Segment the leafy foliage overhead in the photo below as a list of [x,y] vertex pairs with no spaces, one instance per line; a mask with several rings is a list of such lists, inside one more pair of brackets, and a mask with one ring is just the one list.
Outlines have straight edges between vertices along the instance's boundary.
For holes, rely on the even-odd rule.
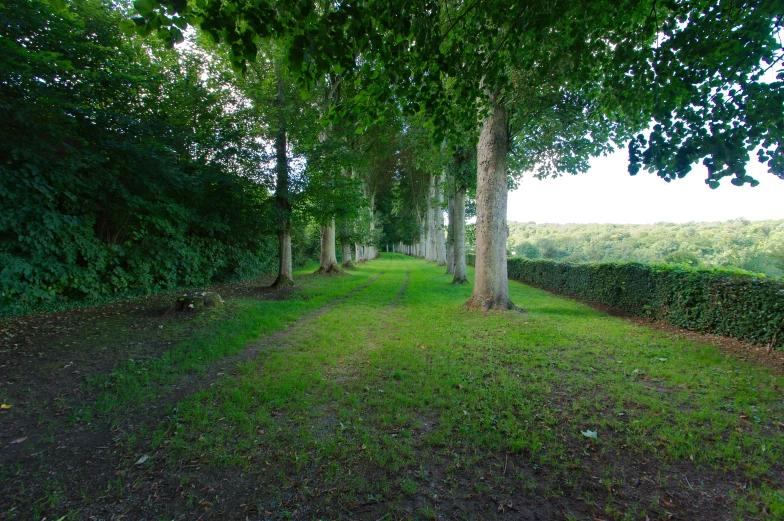
[[[709,167],[708,184],[715,188],[722,177],[733,176],[733,184],[757,183],[744,172],[749,154],[756,150],[773,175],[784,176],[781,143],[784,113],[784,83],[780,73],[774,81],[762,82],[763,74],[781,61],[782,0],[644,0],[604,1],[589,0],[514,2],[495,0],[476,2],[378,0],[321,4],[307,2],[262,0],[251,4],[220,0],[136,0],[137,16],[124,27],[147,34],[154,32],[171,42],[181,38],[181,28],[190,23],[230,46],[232,59],[238,67],[255,59],[257,40],[274,37],[283,43],[291,70],[306,86],[328,72],[360,71],[365,94],[380,104],[393,99],[408,111],[423,110],[432,115],[441,133],[472,127],[489,91],[497,91],[509,109],[514,169],[538,169],[541,176],[584,171],[587,157],[608,151],[608,141],[629,142],[631,174],[646,166],[668,180],[685,175],[700,160]],[[634,133],[647,129],[651,120],[655,123],[648,135]]]

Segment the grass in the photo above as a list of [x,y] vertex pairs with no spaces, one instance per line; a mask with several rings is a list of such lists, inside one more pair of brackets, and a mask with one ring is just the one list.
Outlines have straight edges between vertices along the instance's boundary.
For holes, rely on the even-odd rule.
[[185,373],[202,373],[209,364],[242,351],[251,342],[261,337],[283,329],[302,316],[349,292],[369,280],[371,274],[367,272],[349,272],[347,276],[334,280],[308,276],[312,271],[313,266],[309,265],[294,272],[300,286],[300,291],[284,301],[240,299],[230,302],[225,309],[219,309],[198,317],[210,327],[199,327],[196,335],[179,342],[159,357],[142,360],[130,359],[116,367],[109,375],[102,375],[88,379],[86,389],[99,393],[94,405],[78,412],[76,421],[88,421],[96,414],[105,415],[122,414],[125,406],[132,404],[137,405],[154,399]]
[[[255,356],[169,408],[162,422],[135,427],[122,442],[125,459],[102,491],[83,491],[86,506],[111,493],[117,498],[149,481],[165,479],[175,491],[167,497],[168,511],[147,518],[173,518],[185,511],[213,518],[254,516],[275,519],[421,519],[460,518],[659,519],[675,512],[683,518],[784,519],[782,378],[766,368],[726,356],[713,346],[636,325],[567,299],[510,281],[510,297],[527,312],[470,313],[460,305],[470,297],[471,285],[452,286],[444,268],[399,255],[389,254],[332,279],[296,274],[300,290],[282,301],[231,299],[224,311],[204,315],[194,334],[153,359],[125,361],[105,376],[93,377],[86,385],[98,397],[70,421],[85,422],[97,415],[120,420],[130,406],[154,406],[158,397],[174,389],[183,378],[201,375],[252,345],[264,345]],[[63,492],[52,485],[36,506],[39,517],[56,510]],[[135,464],[140,455],[150,455],[145,464]]]
[[[274,304],[273,317],[257,317],[263,303],[247,304],[215,352],[206,343],[197,352],[215,358],[240,349],[243,342],[274,329],[377,275],[378,280],[311,322],[292,329],[286,338],[214,385],[184,400],[170,424],[159,426],[150,442],[176,473],[179,462],[192,460],[214,470],[249,472],[261,485],[249,501],[265,511],[284,511],[287,504],[313,513],[348,513],[364,507],[377,513],[434,518],[444,500],[518,497],[520,493],[555,499],[580,494],[582,502],[603,508],[605,516],[618,519],[665,515],[666,509],[656,497],[647,504],[636,503],[621,494],[640,478],[658,491],[667,489],[684,466],[703,475],[705,484],[729,471],[748,486],[738,492],[735,516],[782,515],[781,485],[769,479],[782,470],[782,379],[765,369],[728,358],[711,346],[659,333],[595,311],[587,306],[512,282],[509,289],[513,301],[526,307],[527,313],[469,313],[459,305],[470,297],[470,286],[451,286],[442,268],[391,254],[352,273],[351,277],[315,281],[301,295],[319,294],[311,298]],[[594,440],[582,434],[588,430],[598,433]],[[189,356],[180,368],[189,371]]]

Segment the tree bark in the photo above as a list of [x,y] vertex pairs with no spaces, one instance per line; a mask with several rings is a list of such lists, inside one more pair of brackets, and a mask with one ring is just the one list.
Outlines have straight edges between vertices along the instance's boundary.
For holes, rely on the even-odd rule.
[[278,128],[275,139],[276,163],[276,190],[275,197],[278,216],[279,262],[279,274],[272,287],[280,287],[294,284],[293,277],[290,227],[291,223],[291,207],[288,193],[289,189],[287,151],[287,126],[283,109],[285,101],[284,95],[285,91],[283,79],[278,63],[275,63],[275,72],[277,81],[276,100],[279,110]]
[[448,178],[448,185],[445,190],[447,197],[447,214],[448,218],[446,244],[446,274],[454,274],[454,262],[455,258],[454,243],[454,222],[455,218],[454,205],[455,200],[454,187],[454,180],[450,175]]
[[466,190],[466,186],[461,186],[456,189],[454,201],[454,271],[453,284],[464,284],[468,282],[466,268],[466,253],[465,212]]
[[[351,234],[350,223],[347,217],[341,217],[340,238],[342,254],[341,266],[345,268],[353,267],[353,264],[351,254]],[[352,171],[349,169],[343,169],[343,175],[348,178],[352,177]]]
[[425,248],[427,237],[427,231],[426,227],[427,223],[427,219],[426,217],[427,213],[426,210],[424,216],[420,217],[420,233],[419,242],[417,245],[416,257],[425,258],[426,255]]
[[477,147],[477,214],[476,227],[477,231],[476,252],[475,281],[472,297],[465,305],[470,309],[514,309],[508,295],[508,286],[506,244],[508,230],[506,222],[507,202],[507,176],[506,167],[508,140],[504,104],[497,102],[498,92],[490,97],[492,112],[484,121]]
[[439,178],[435,186],[436,196],[434,203],[434,225],[436,248],[436,262],[438,266],[446,266],[446,250],[444,230],[444,215],[443,211],[444,191],[444,175],[442,174]]
[[375,191],[370,191],[368,196],[369,204],[369,234],[371,243],[366,247],[366,260],[370,261],[378,257],[375,241],[375,216],[374,212],[375,198]]
[[322,225],[320,228],[320,264],[316,274],[332,275],[341,273],[341,270],[337,263],[335,241],[335,220],[333,216],[329,225]]
[[351,243],[346,240],[341,240],[342,262],[342,267],[346,268],[353,266],[351,255]]
[[435,228],[435,213],[434,209],[435,187],[435,177],[431,174],[429,177],[429,184],[427,204],[426,221],[426,243],[425,260],[429,262],[435,262],[437,259],[436,245]]

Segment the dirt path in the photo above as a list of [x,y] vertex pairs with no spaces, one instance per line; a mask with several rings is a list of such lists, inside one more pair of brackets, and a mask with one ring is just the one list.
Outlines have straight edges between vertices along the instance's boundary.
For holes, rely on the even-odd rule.
[[[154,358],[179,341],[206,328],[210,322],[200,322],[197,315],[166,313],[174,295],[166,295],[94,308],[78,309],[52,314],[6,320],[0,336],[5,341],[0,352],[6,355],[0,375],[9,400],[17,409],[13,418],[0,422],[0,469],[4,492],[0,497],[0,519],[36,517],[36,512],[46,510],[47,502],[68,505],[71,511],[81,510],[85,506],[79,494],[85,490],[107,490],[104,499],[113,499],[111,483],[121,470],[120,463],[129,457],[128,450],[138,432],[148,432],[167,417],[172,408],[185,397],[211,385],[222,375],[233,373],[238,365],[254,358],[262,350],[281,343],[290,335],[320,317],[378,280],[382,272],[344,295],[309,313],[285,328],[254,342],[241,352],[210,364],[203,374],[186,374],[163,389],[153,401],[128,408],[118,419],[98,418],[80,423],[67,416],[91,403],[96,396],[83,390],[82,383],[86,377],[109,373],[118,364],[130,358]],[[286,298],[295,291],[291,287],[278,291],[262,286],[267,280],[233,286],[223,285],[219,289],[228,299],[239,297],[275,300]],[[121,344],[111,344],[112,328],[130,332]],[[64,344],[62,338],[77,339]],[[231,319],[230,312],[220,319]]]
[[[153,395],[108,417],[78,422],[73,415],[96,399],[82,385],[84,375],[104,375],[130,356],[154,358],[180,339],[209,332],[211,322],[202,323],[185,314],[179,321],[161,313],[168,301],[148,302],[149,306],[101,308],[94,313],[74,312],[65,322],[52,316],[27,318],[0,331],[0,336],[18,344],[0,376],[23,387],[15,397],[29,396],[11,422],[0,422],[1,471],[0,519],[158,519],[399,519],[419,517],[445,519],[635,519],[635,511],[653,519],[731,519],[735,502],[748,488],[781,483],[782,469],[776,464],[761,479],[750,479],[743,468],[710,467],[682,458],[657,456],[668,442],[662,437],[654,452],[627,446],[628,422],[658,416],[659,404],[671,404],[680,392],[689,399],[675,405],[686,412],[698,395],[681,386],[630,374],[619,384],[630,390],[639,379],[642,394],[661,393],[650,412],[646,401],[606,400],[612,386],[590,385],[598,375],[618,374],[621,354],[606,360],[598,354],[560,373],[558,367],[577,350],[592,351],[591,334],[578,342],[556,340],[564,304],[549,301],[529,315],[466,315],[451,296],[446,309],[423,301],[423,295],[459,294],[460,289],[447,285],[440,268],[402,258],[395,265],[377,264],[372,278],[303,315],[283,329],[249,342],[243,349],[153,389]],[[476,442],[506,421],[516,425],[538,424],[526,436],[540,436],[563,451],[558,460],[537,460],[537,451],[510,451]],[[274,390],[288,372],[294,374],[307,393],[322,397],[314,402]],[[275,299],[289,296],[250,286],[235,291],[244,298]],[[372,452],[405,462],[397,470],[366,457]],[[543,331],[539,341],[522,336],[514,348],[506,343],[513,327],[523,336]],[[573,430],[600,425],[599,441],[588,439]],[[422,405],[420,391],[439,381],[430,398],[439,406]],[[740,436],[752,427],[744,419],[722,435]],[[132,332],[134,340],[111,344],[112,332]],[[451,413],[459,417],[451,431],[441,431]],[[336,436],[336,456],[326,456],[326,448]],[[57,343],[64,337],[82,340],[77,346]],[[657,423],[639,440],[653,440]],[[504,407],[490,401],[514,395]],[[529,401],[536,404],[532,413],[522,413]],[[313,382],[297,366],[312,369]],[[52,347],[37,357],[37,346]],[[487,418],[480,427],[471,419]],[[220,320],[231,319],[230,307]],[[597,411],[591,420],[585,409]]]
[[[257,511],[248,498],[264,484],[264,468],[256,475],[234,469],[215,469],[198,459],[173,463],[166,460],[166,449],[162,447],[144,455],[130,452],[118,453],[114,459],[116,463],[115,472],[121,474],[125,487],[117,490],[88,505],[80,504],[80,515],[91,516],[98,519],[156,519],[177,511],[182,519],[270,519],[277,516]],[[222,360],[208,371],[207,375],[185,385],[179,385],[178,400],[209,386],[223,374],[232,374],[237,365],[252,360],[262,351],[289,350],[300,344],[302,337],[307,337],[316,322],[330,312],[340,312],[340,308],[352,297],[370,288],[387,273],[383,271],[370,280],[299,320],[287,329],[264,337],[263,341],[250,345],[244,352]],[[292,511],[292,516],[301,519],[317,513],[313,506],[296,508],[302,501],[294,488],[281,493],[281,506]],[[409,284],[409,271],[407,266],[400,288],[384,309],[385,314],[397,308]],[[220,497],[220,507],[206,499],[193,503],[190,499],[194,493],[206,498]],[[154,463],[143,465],[127,464],[145,455]],[[162,415],[145,423],[155,424],[168,419]],[[288,427],[285,415],[279,417],[281,428]],[[360,519],[368,519],[367,511],[360,510]]]

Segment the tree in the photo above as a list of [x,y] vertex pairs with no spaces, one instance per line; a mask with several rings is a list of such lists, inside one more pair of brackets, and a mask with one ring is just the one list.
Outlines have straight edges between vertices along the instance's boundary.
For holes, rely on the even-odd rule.
[[[442,127],[472,127],[479,116],[483,126],[477,146],[477,281],[469,307],[509,309],[505,268],[505,213],[509,152],[513,174],[526,167],[545,175],[585,170],[588,157],[607,151],[610,139],[620,144],[656,121],[648,137],[639,133],[629,145],[632,174],[642,164],[668,179],[685,175],[691,164],[702,159],[709,169],[708,183],[714,187],[722,176],[734,175],[733,184],[756,183],[744,173],[749,152],[761,147],[760,158],[777,177],[782,174],[781,131],[784,82],[760,83],[763,72],[781,60],[781,46],[774,38],[781,29],[780,2],[720,0],[694,0],[657,5],[656,0],[533,2],[512,5],[498,0],[468,4],[447,2],[371,2],[350,5],[334,4],[323,11],[310,4],[254,4],[252,12],[237,5],[235,10],[220,9],[224,2],[208,1],[196,8],[178,0],[166,3],[169,13],[180,13],[190,20],[203,19],[202,28],[230,43],[237,63],[249,58],[248,43],[271,32],[284,35],[290,63],[304,83],[315,73],[332,69],[372,69],[365,92],[384,103],[393,93],[409,111],[424,110]],[[152,0],[137,23],[143,31],[172,26],[174,18],[156,9]],[[178,31],[170,30],[168,36],[175,39]]]
[[470,147],[458,147],[453,154],[453,159],[450,167],[455,187],[454,192],[453,215],[450,219],[450,225],[454,220],[454,269],[453,284],[467,284],[466,257],[466,199],[469,186],[474,186],[476,181],[476,170],[475,157]]

